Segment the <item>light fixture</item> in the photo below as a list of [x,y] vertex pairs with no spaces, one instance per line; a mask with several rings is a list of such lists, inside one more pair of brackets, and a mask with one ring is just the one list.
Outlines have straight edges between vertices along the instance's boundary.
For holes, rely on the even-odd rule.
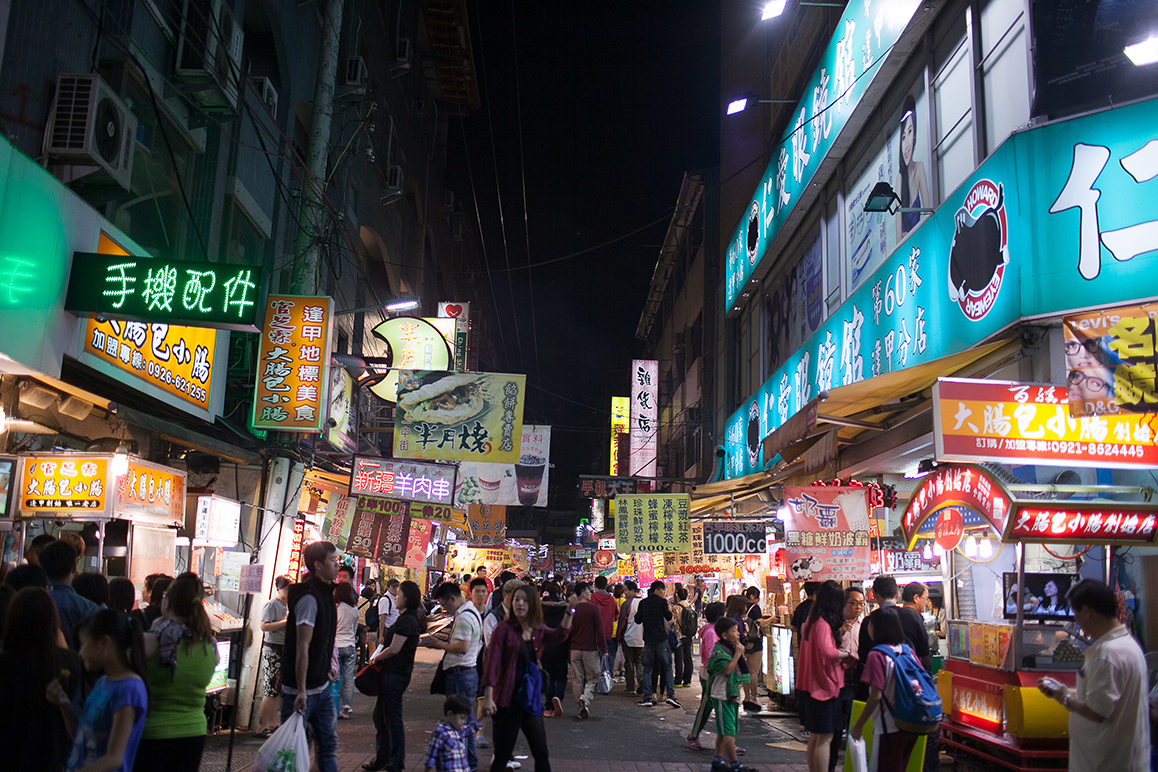
[[899,206],[900,200],[890,183],[886,181],[879,181],[874,185],[867,198],[862,210],[866,213],[888,213],[894,215],[898,213],[906,213],[929,214],[933,212],[933,208],[911,207],[905,207]]
[[978,554],[978,546],[976,536],[971,535],[965,540],[964,555],[968,558],[975,558]]
[[746,94],[728,103],[726,114],[731,115],[744,111],[746,108],[750,99]]
[[927,542],[926,543],[922,553],[922,557],[924,561],[929,562],[933,560],[934,555],[932,546]]
[[787,4],[787,0],[770,0],[764,7],[761,18],[762,21],[779,16],[783,13]]
[[992,557],[993,551],[992,542],[988,537],[980,539],[979,550],[979,557],[986,560]]
[[1152,36],[1145,40],[1125,47],[1123,52],[1135,66],[1144,66],[1158,62],[1158,37]]
[[788,514],[788,510],[787,506],[780,506],[776,511],[776,519],[784,522],[787,518]]
[[421,305],[420,300],[416,297],[401,297],[388,302],[385,306],[386,311],[393,313],[418,309]]
[[944,556],[945,552],[944,548],[938,543],[934,542],[932,549],[933,549],[933,553],[936,557],[940,558]]
[[797,104],[799,100],[782,99],[760,99],[753,91],[750,91],[738,96],[729,101],[726,110],[726,114],[730,116],[744,111],[753,105],[760,104],[786,104],[793,105]]
[[128,448],[122,441],[116,449],[111,462],[111,467],[114,477],[120,478],[127,473],[129,465]]

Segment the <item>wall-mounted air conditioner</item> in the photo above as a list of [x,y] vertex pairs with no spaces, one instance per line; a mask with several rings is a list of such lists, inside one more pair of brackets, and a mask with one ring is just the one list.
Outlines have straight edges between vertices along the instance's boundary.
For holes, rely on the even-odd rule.
[[273,117],[276,121],[279,96],[277,90],[273,85],[271,79],[267,77],[253,77],[251,80],[255,90],[259,96],[262,103]]
[[382,191],[381,202],[385,204],[391,203],[401,198],[404,176],[402,167],[398,165],[392,165],[388,167],[385,189]]
[[133,157],[133,142],[138,121],[124,103],[97,74],[60,74],[43,142],[45,155],[67,162],[60,170],[63,181],[68,182],[97,173],[110,179],[126,189],[130,187]]
[[399,38],[396,43],[394,69],[409,69],[411,63],[412,53],[411,42],[409,38]]
[[347,57],[346,62],[344,80],[345,85],[360,88],[364,88],[368,79],[368,69],[365,61],[362,56]]
[[175,73],[179,81],[198,86],[189,89],[191,97],[205,110],[230,112],[236,109],[240,78],[240,64],[245,34],[225,0],[183,0]]

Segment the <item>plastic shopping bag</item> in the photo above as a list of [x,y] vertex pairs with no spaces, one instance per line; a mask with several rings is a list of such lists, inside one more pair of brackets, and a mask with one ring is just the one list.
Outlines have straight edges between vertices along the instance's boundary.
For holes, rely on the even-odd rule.
[[599,674],[596,689],[597,694],[603,695],[610,693],[613,683],[613,679],[611,673],[605,670]]
[[846,755],[850,761],[852,772],[868,772],[868,764],[866,748],[866,744],[863,736],[859,739],[855,739],[849,736],[848,739]]
[[301,714],[294,712],[266,741],[258,751],[253,768],[253,772],[310,772],[310,762],[309,749],[304,720]]

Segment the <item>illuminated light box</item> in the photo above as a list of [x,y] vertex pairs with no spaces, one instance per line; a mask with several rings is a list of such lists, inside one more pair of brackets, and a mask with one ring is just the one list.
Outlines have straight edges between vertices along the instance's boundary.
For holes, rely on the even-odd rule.
[[253,266],[77,252],[74,256],[64,309],[82,316],[93,316],[253,332],[258,331],[265,289],[263,269]]

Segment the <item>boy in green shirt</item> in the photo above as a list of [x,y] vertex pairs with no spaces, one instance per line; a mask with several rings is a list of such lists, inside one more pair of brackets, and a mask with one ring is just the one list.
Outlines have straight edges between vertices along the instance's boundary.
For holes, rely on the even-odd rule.
[[740,642],[740,630],[736,620],[729,617],[723,617],[715,622],[715,630],[719,638],[708,661],[709,696],[712,700],[717,722],[716,754],[711,767],[712,772],[755,772],[749,768],[741,765],[737,757],[735,738],[738,722],[740,695],[740,685],[751,682],[744,657],[744,648]]

